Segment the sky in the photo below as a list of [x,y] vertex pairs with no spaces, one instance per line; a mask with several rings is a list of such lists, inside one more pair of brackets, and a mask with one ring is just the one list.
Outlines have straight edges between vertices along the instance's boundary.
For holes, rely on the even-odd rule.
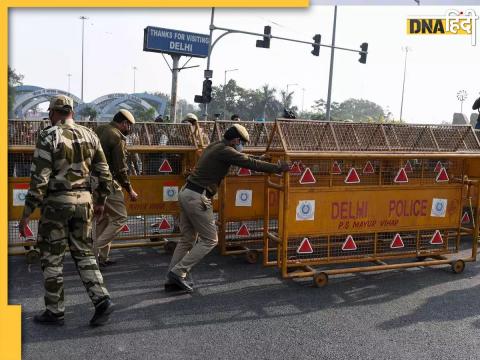
[[[405,46],[409,48],[407,61],[403,111],[403,119],[410,123],[431,123],[452,122],[453,112],[459,112],[461,105],[457,98],[457,91],[466,90],[468,97],[463,106],[464,114],[470,115],[473,101],[480,96],[480,36],[477,35],[477,46],[471,45],[469,36],[440,36],[436,35],[414,36],[405,34],[407,17],[444,15],[448,9],[473,9],[480,16],[480,6],[460,5],[473,3],[467,0],[456,2],[455,6],[424,6],[428,1],[424,0],[421,6],[338,6],[336,42],[337,46],[358,50],[364,41],[370,45],[366,64],[358,63],[359,53],[336,50],[333,73],[332,101],[341,102],[350,98],[365,99],[375,102],[399,118],[404,70]],[[136,74],[136,91],[171,93],[171,73],[161,54],[143,51],[143,29],[148,25],[208,35],[211,9],[17,9],[9,10],[9,65],[25,76],[24,84],[67,90],[68,84],[67,74],[71,74],[71,92],[80,97],[81,59],[81,16],[88,16],[85,26],[85,45],[84,97],[87,102],[110,93],[133,93],[133,66],[137,67]],[[257,37],[239,34],[230,34],[221,39],[212,51],[213,85],[223,85],[225,70],[238,69],[227,73],[227,80],[233,78],[243,88],[256,88],[268,84],[284,91],[289,83],[289,91],[294,91],[294,105],[308,110],[315,100],[327,98],[330,58],[330,49],[321,47],[319,58],[311,54],[312,46],[272,39],[270,49],[255,48]],[[273,35],[308,41],[317,33],[322,34],[322,44],[332,44],[333,6],[316,5],[305,9],[215,9],[215,26],[261,33],[265,25],[271,25]],[[201,91],[206,59],[194,58],[187,65],[200,65],[196,68],[182,70],[179,74],[178,96],[193,103],[193,97]],[[414,2],[397,0],[396,4],[409,4]],[[221,31],[214,31],[213,39],[220,35]],[[165,54],[165,58],[171,65],[171,58]],[[180,65],[189,58],[181,57]]]

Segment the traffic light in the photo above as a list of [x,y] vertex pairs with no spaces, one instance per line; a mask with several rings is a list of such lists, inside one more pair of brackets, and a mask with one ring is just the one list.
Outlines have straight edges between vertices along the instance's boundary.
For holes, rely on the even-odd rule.
[[269,26],[265,26],[264,29],[264,35],[263,40],[257,40],[256,43],[256,47],[265,48],[270,48],[270,43],[271,27]]
[[321,36],[320,34],[316,34],[312,39],[313,39],[315,44],[312,44],[313,50],[310,52],[315,56],[319,56],[320,46],[321,40]]
[[359,52],[360,56],[360,57],[358,61],[363,64],[366,64],[366,62],[368,51],[367,53],[368,47],[368,43],[363,43],[360,45],[361,51]]
[[204,99],[202,95],[195,95],[194,100],[195,103],[204,103]]
[[212,99],[211,92],[212,94],[212,81],[208,79],[207,79],[203,81],[203,83],[202,96],[204,100],[204,103],[210,103]]

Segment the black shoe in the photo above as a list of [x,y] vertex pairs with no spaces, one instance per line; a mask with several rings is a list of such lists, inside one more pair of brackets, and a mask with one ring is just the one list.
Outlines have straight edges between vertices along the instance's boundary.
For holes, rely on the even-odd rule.
[[114,265],[118,262],[117,261],[109,259],[105,260],[99,260],[99,266],[103,268],[113,265]]
[[98,326],[103,325],[109,320],[109,316],[114,310],[114,305],[112,301],[108,298],[107,298],[95,306],[95,311],[94,315],[90,321],[90,325],[93,326]]
[[[185,289],[181,287],[176,283],[168,279],[164,284],[165,292],[172,292],[185,291]],[[189,286],[193,288],[193,280],[189,278],[188,274],[187,277],[185,279],[186,282]]]
[[47,309],[42,313],[34,316],[33,321],[40,324],[53,325],[64,325],[64,314],[55,314],[49,310]]
[[193,291],[193,287],[189,285],[187,281],[183,278],[174,273],[175,272],[170,271],[167,275],[168,280],[170,280],[170,282],[175,284],[188,293],[192,293]]

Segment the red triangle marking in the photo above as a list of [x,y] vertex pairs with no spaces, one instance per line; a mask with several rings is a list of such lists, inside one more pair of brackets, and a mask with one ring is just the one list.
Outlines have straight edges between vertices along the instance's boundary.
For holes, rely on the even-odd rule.
[[242,168],[240,168],[237,173],[238,176],[248,176],[252,175],[252,173],[250,169]]
[[130,228],[129,228],[128,224],[127,224],[123,225],[123,226],[120,231],[124,233],[126,233],[130,232]]
[[442,168],[438,174],[437,174],[436,178],[436,182],[448,182],[449,180],[449,178],[446,169],[442,167]]
[[242,224],[242,225],[237,232],[236,235],[241,236],[250,236],[250,233],[248,227],[244,224]]
[[342,173],[342,171],[340,165],[336,162],[338,161],[334,161],[333,166],[332,164],[332,169],[331,173],[335,175],[338,175]]
[[470,221],[470,217],[468,213],[469,212],[465,212],[462,218],[461,222],[462,224],[466,224],[470,223],[471,219]]
[[436,230],[429,243],[433,245],[440,245],[444,243],[443,240],[443,238],[439,230]]
[[34,238],[34,235],[30,227],[27,224],[25,231],[25,237],[23,238],[27,239]]
[[443,167],[442,163],[439,161],[438,161],[434,169],[434,172],[439,172]]
[[406,172],[413,172],[413,169],[411,164],[409,160],[408,159],[404,167],[404,168]]
[[173,171],[173,170],[170,164],[167,159],[165,159],[158,170],[158,172],[162,172],[169,173]]
[[348,235],[345,241],[342,246],[342,251],[353,251],[357,250],[357,246],[351,235]]
[[394,182],[397,183],[408,183],[408,177],[406,172],[404,168],[402,166],[398,172],[395,178],[394,177]]
[[391,249],[404,248],[404,243],[400,235],[400,234],[397,233],[394,238],[390,245],[390,247]]
[[308,238],[304,238],[299,246],[296,251],[298,255],[299,254],[309,254],[313,253],[313,248],[310,243]]
[[348,184],[355,183],[360,183],[360,179],[356,170],[353,166],[349,171],[348,174],[345,179],[344,182]]
[[291,166],[290,171],[291,175],[301,175],[302,173],[302,171],[298,163],[297,162],[293,162],[295,163]]
[[163,218],[159,225],[159,229],[162,230],[170,230],[172,228],[170,224],[167,220],[166,218]]
[[363,174],[373,174],[375,172],[374,169],[374,168],[371,162],[369,161],[368,160],[363,170]]
[[316,180],[313,174],[310,169],[310,168],[307,167],[303,173],[299,181],[300,184],[312,184],[316,183]]

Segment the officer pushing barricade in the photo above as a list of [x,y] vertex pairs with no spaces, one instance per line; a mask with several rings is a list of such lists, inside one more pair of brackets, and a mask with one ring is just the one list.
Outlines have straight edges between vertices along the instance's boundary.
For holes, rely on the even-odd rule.
[[187,292],[193,292],[192,283],[188,279],[188,275],[193,267],[217,245],[218,239],[212,205],[212,197],[216,194],[219,185],[228,172],[231,165],[237,166],[261,172],[274,173],[281,173],[289,170],[289,165],[284,162],[274,164],[254,159],[242,153],[243,145],[249,141],[249,135],[246,129],[239,124],[235,124],[224,133],[224,139],[211,144],[204,150],[191,175],[187,178],[187,182],[179,193],[180,215],[180,229],[182,237],[177,245],[170,264],[165,285],[165,290],[183,290]]
[[[93,326],[105,324],[113,310],[113,304],[106,288],[93,251],[92,228],[92,216],[102,216],[106,197],[110,192],[109,187],[111,176],[99,139],[91,129],[75,124],[73,117],[73,100],[62,95],[52,98],[48,111],[52,125],[41,132],[37,142],[32,164],[30,188],[26,196],[23,214],[19,224],[20,235],[25,236],[31,215],[38,206],[41,210],[38,234],[38,244],[44,278],[46,311],[34,317],[36,323],[64,325],[64,310],[63,259],[68,246],[84,285],[95,307],[95,313],[89,324]],[[96,202],[93,206],[90,185],[90,176],[98,176],[98,186],[96,190]]]
[[136,201],[138,197],[131,184],[129,179],[128,172],[126,141],[126,136],[132,131],[132,127],[135,123],[134,116],[127,110],[121,108],[109,124],[102,125],[97,127],[96,132],[99,138],[107,160],[113,179],[111,194],[107,197],[104,216],[97,221],[96,228],[96,238],[95,243],[99,264],[102,268],[116,263],[109,258],[110,248],[113,240],[127,222],[127,213],[124,196],[122,189],[126,190],[130,197],[130,201]]

